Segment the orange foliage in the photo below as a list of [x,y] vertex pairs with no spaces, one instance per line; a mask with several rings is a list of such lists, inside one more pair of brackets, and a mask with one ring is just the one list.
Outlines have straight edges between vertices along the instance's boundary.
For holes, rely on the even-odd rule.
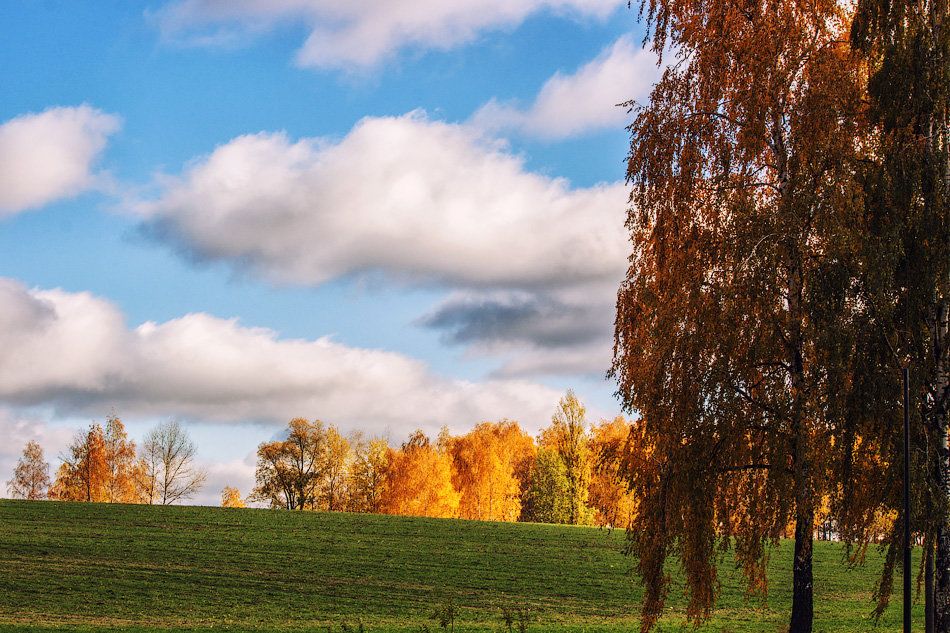
[[437,450],[421,430],[416,430],[399,451],[390,451],[386,483],[380,506],[388,514],[435,517],[457,517],[460,495],[451,485],[451,460],[448,454]]
[[103,437],[104,445],[104,451],[103,458],[106,470],[105,491],[108,502],[135,503],[142,503],[146,501],[144,491],[141,485],[141,474],[137,471],[142,467],[136,460],[134,442],[128,440],[124,427],[120,419],[114,414],[108,417],[105,432]]
[[60,500],[105,502],[109,501],[108,484],[110,480],[105,440],[101,427],[94,422],[85,434],[78,432],[68,450],[68,454],[57,471],[56,477],[50,497]]
[[448,449],[452,459],[452,483],[460,494],[459,516],[466,519],[516,521],[521,513],[521,496],[536,450],[533,439],[518,427],[516,422],[505,420],[497,423],[481,423],[466,435],[449,439]]
[[595,462],[591,481],[589,502],[595,511],[595,521],[600,525],[625,528],[629,527],[632,514],[635,508],[635,499],[626,482],[621,476],[620,455],[624,453],[631,426],[621,415],[611,420],[605,420],[598,426],[592,428],[590,443]]
[[143,503],[149,501],[143,485],[142,464],[136,460],[134,443],[128,440],[123,424],[117,416],[111,415],[107,420],[105,433],[97,423],[92,423],[86,433],[77,433],[67,450],[67,455],[57,470],[55,481],[50,491],[50,498],[60,500],[123,503]]

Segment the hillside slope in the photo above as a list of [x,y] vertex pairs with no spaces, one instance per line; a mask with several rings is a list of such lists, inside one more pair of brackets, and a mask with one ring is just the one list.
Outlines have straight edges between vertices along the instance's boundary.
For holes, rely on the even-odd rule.
[[[503,609],[530,613],[529,631],[635,630],[641,590],[628,571],[633,562],[622,555],[623,533],[592,528],[498,523],[391,516],[196,507],[167,507],[0,500],[0,630],[88,630],[106,627],[134,631],[192,628],[196,629],[338,631],[361,620],[368,631],[419,631],[422,625],[439,630],[431,612],[453,603],[456,608],[456,631],[501,631]],[[839,546],[820,542],[816,549],[816,631],[864,631],[871,628],[869,595],[879,563],[875,555],[866,569],[848,570],[841,562]],[[791,552],[784,543],[773,558],[768,606],[744,599],[740,576],[724,564],[722,604],[708,630],[781,631],[791,597],[784,583]],[[683,602],[681,589],[673,588],[670,609],[659,630],[681,630]],[[900,612],[894,607],[878,628],[882,631],[899,630]]]

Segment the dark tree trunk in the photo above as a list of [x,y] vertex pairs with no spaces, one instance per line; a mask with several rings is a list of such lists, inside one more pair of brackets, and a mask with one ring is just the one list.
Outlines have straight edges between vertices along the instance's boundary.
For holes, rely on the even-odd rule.
[[794,435],[793,452],[796,519],[793,570],[793,597],[789,633],[811,633],[813,620],[813,570],[812,557],[815,522],[815,508],[811,445],[806,418],[805,379],[802,325],[803,282],[800,263],[795,258],[789,272],[788,282],[789,338],[791,393],[791,424]]
[[814,516],[813,510],[808,509],[799,512],[796,519],[794,559],[793,564],[793,594],[791,618],[789,628],[789,633],[811,633],[813,618],[813,568],[812,563]]
[[934,575],[934,544],[928,537],[925,541],[926,552],[925,557],[925,571],[924,575],[925,597],[925,633],[935,633]]

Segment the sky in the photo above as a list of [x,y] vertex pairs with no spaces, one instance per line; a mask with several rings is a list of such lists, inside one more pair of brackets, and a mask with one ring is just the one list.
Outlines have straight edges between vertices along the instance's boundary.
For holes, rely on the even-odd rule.
[[29,1],[0,3],[0,433],[0,478],[5,484],[28,440],[39,440],[53,471],[74,433],[115,413],[136,442],[161,420],[178,419],[193,438],[209,481],[192,503],[217,504],[224,485],[251,491],[258,443],[279,438],[291,418],[304,417],[401,443],[413,430],[465,432],[479,422],[512,419],[533,435],[548,425],[560,398],[571,388],[586,404],[591,422],[622,412],[606,373],[610,365],[615,297],[631,247],[624,226],[628,194],[624,180],[629,100],[644,102],[660,73],[654,53],[641,47],[644,32],[624,0],[396,0],[351,3],[332,0]]

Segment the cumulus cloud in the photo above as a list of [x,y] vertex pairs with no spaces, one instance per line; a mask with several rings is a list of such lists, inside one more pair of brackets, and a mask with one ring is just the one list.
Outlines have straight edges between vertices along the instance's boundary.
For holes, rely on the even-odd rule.
[[344,2],[329,0],[183,0],[166,5],[154,14],[161,31],[166,38],[197,44],[236,44],[255,32],[269,29],[282,22],[302,22],[311,32],[297,55],[297,62],[302,66],[325,67],[364,67],[376,64],[397,51],[408,47],[446,49],[471,41],[487,30],[516,26],[532,14],[547,10],[603,19],[622,4],[624,0],[393,0],[386,2]]
[[629,36],[625,36],[603,51],[599,56],[570,75],[556,74],[545,83],[532,104],[524,108],[513,102],[503,102],[493,99],[480,108],[471,119],[475,126],[488,130],[517,131],[524,134],[549,139],[557,139],[578,135],[592,130],[623,127],[627,122],[627,109],[618,105],[628,101],[644,101],[663,71],[657,67],[657,55],[650,50],[638,47]]
[[464,429],[479,421],[506,415],[530,425],[543,423],[560,394],[536,383],[520,380],[491,380],[475,383],[437,376],[421,361],[397,353],[349,347],[326,338],[315,340],[281,339],[271,330],[243,326],[234,319],[226,320],[203,314],[191,314],[163,323],[148,322],[129,329],[121,312],[112,303],[88,293],[72,293],[59,290],[29,290],[14,280],[0,279],[0,342],[5,352],[0,358],[0,403],[9,407],[53,406],[59,415],[98,415],[113,408],[131,417],[169,416],[223,423],[251,421],[282,424],[294,416],[317,417],[346,429],[360,429],[370,432],[419,428],[435,433],[443,424]]
[[566,181],[525,172],[522,160],[468,126],[431,121],[419,112],[400,117],[362,119],[343,140],[302,139],[295,142],[282,133],[263,133],[235,138],[176,177],[166,178],[158,198],[134,206],[152,233],[193,253],[198,258],[236,261],[255,274],[283,283],[319,284],[335,278],[373,274],[404,282],[450,286],[531,289],[613,280],[625,269],[627,243],[623,225],[627,193],[621,183],[573,190]]
[[[621,182],[574,189],[566,181],[526,172],[522,159],[470,125],[431,121],[418,112],[400,117],[365,118],[342,139],[290,139],[283,133],[263,133],[236,138],[191,164],[180,175],[163,177],[157,197],[131,207],[143,220],[147,232],[200,259],[225,261],[273,282],[318,285],[334,279],[362,277],[444,288],[454,293],[419,320],[419,324],[443,333],[443,341],[466,346],[475,354],[523,356],[518,363],[505,365],[504,376],[583,371],[600,375],[605,371],[604,350],[609,352],[616,287],[625,273],[628,247],[624,225],[627,192]],[[563,361],[546,356],[546,350],[558,350]],[[524,359],[544,355],[543,363]]]
[[92,171],[94,163],[105,147],[109,136],[119,129],[121,119],[86,105],[75,107],[63,107],[51,108],[41,113],[22,115],[0,125],[0,216],[12,214],[43,205],[54,200],[72,196],[96,186],[99,177]]

